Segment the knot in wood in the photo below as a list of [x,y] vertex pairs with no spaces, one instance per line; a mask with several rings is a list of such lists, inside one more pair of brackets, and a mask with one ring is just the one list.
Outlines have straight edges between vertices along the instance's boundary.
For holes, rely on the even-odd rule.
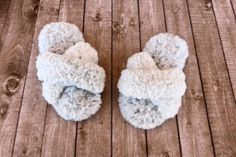
[[37,15],[39,7],[39,1],[34,5],[33,10],[34,14],[35,12],[35,15]]
[[98,22],[102,21],[103,18],[102,18],[100,13],[96,13],[95,18],[94,16],[93,21]]
[[120,33],[122,28],[120,24],[118,24],[120,23],[116,21],[113,23],[113,27],[112,27],[114,31],[114,32],[119,33]]
[[213,3],[209,2],[205,4],[204,9],[206,10],[210,10],[212,8],[212,4]]
[[4,84],[4,90],[6,94],[10,96],[16,93],[17,90],[19,85],[20,79],[20,77],[16,75],[10,75],[6,80]]
[[168,152],[164,152],[163,155],[163,157],[170,157],[169,153]]
[[199,100],[204,96],[198,91],[192,90],[191,94],[192,92],[191,96],[192,94],[192,96],[195,100]]
[[8,106],[10,105],[6,104],[2,104],[0,107],[0,117],[4,118],[8,110]]
[[37,2],[32,2],[34,3],[29,5],[32,5],[28,8],[30,9],[25,10],[24,13],[25,17],[28,18],[35,18],[37,16],[39,5],[39,1],[35,1]]
[[46,10],[48,14],[59,14],[60,9],[51,7],[50,8],[42,7],[44,6],[39,6],[39,10]]
[[134,27],[135,27],[135,20],[132,18],[129,23],[129,26]]
[[187,123],[187,127],[191,127],[192,124],[189,120]]
[[27,153],[27,148],[24,147],[22,151],[22,152],[25,156]]
[[200,100],[202,97],[202,95],[198,92],[197,91],[194,95],[194,97],[196,100]]
[[213,84],[213,88],[215,92],[217,91],[220,86],[220,83],[218,79],[216,79]]

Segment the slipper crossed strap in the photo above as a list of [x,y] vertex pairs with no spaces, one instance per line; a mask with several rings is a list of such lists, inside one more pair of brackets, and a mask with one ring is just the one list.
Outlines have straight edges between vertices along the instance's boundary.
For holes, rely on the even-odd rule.
[[[123,116],[129,123],[138,128],[146,129],[150,129],[160,125],[166,120],[175,116],[177,113],[181,105],[181,99],[184,94],[186,89],[185,76],[182,70],[185,60],[182,58],[180,59],[184,61],[179,61],[178,57],[174,56],[179,54],[177,53],[182,53],[187,56],[188,54],[188,50],[182,51],[176,51],[174,54],[171,48],[175,42],[168,42],[164,41],[165,46],[162,46],[160,50],[154,43],[152,51],[136,53],[128,59],[127,69],[123,70],[120,78],[118,84],[118,88],[120,93],[119,102],[121,112]],[[164,34],[164,37],[168,39],[166,36],[173,36],[169,34]],[[162,40],[162,35],[155,39]],[[155,38],[151,38],[151,42],[153,42]],[[145,46],[150,45],[149,41]],[[161,53],[164,51],[170,53]],[[181,49],[184,48],[180,46]]]
[[[47,50],[41,50],[36,62],[38,80],[42,81],[42,88],[43,96],[48,103],[51,104],[60,116],[67,120],[80,121],[88,118],[99,110],[101,102],[101,97],[100,93],[104,90],[105,72],[101,67],[97,65],[98,59],[97,51],[82,39],[77,40],[82,37],[79,32],[75,33],[69,33],[72,36],[68,37],[68,34],[63,34],[62,32],[68,33],[70,31],[75,32],[75,27],[78,32],[80,30],[74,25],[62,22],[57,23],[53,23],[46,25],[42,31],[40,32],[39,45],[47,45]],[[40,39],[45,38],[43,34],[47,31],[46,35],[48,42],[42,41]],[[54,27],[59,27],[61,30],[55,33]],[[55,40],[49,40],[48,38],[53,38],[54,36],[58,38]],[[61,45],[67,46],[65,48]]]

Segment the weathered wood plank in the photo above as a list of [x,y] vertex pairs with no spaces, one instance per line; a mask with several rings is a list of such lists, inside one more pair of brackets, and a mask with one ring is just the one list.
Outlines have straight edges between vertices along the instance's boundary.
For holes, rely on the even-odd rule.
[[0,39],[3,31],[3,29],[4,25],[6,20],[6,18],[8,11],[10,0],[1,0],[0,3]]
[[59,0],[54,1],[46,0],[41,0],[36,25],[31,53],[29,66],[28,67],[28,71],[25,88],[19,120],[16,137],[15,145],[14,149],[13,156],[41,156],[44,129],[46,113],[47,104],[42,97],[41,92],[41,84],[38,80],[36,74],[36,70],[35,63],[36,57],[38,54],[38,44],[37,40],[39,32],[46,23],[53,21],[57,21],[59,12]]
[[178,136],[178,132],[176,124],[176,118],[174,118],[167,121],[162,125],[154,129],[147,132],[148,153],[148,156],[153,157],[162,156],[179,157],[181,156],[180,149],[179,141]]
[[235,100],[236,100],[236,17],[235,17],[233,9],[231,5],[230,0],[214,0],[212,1],[215,15],[217,24],[219,29],[219,32],[221,40],[226,61],[230,77],[231,83],[233,88]]
[[236,0],[231,0],[232,8],[233,6],[235,18],[236,18]]
[[87,0],[86,3],[84,27],[84,34],[86,41],[90,43],[98,51],[99,59],[99,65],[105,69],[106,73],[106,83],[104,91],[102,95],[102,105],[100,109],[97,114],[96,114],[88,120],[85,121],[78,124],[77,132],[77,136],[76,155],[79,156],[103,156],[101,157],[111,156],[111,0],[103,1],[105,0],[97,0],[95,1],[91,0]]
[[[167,155],[172,156],[180,156],[180,149],[178,135],[176,120],[176,118],[173,118],[167,122],[163,124],[163,125],[152,130],[147,131],[148,156],[152,156],[154,157],[159,156],[163,156]],[[166,32],[165,22],[164,15],[164,10],[162,2],[162,0],[139,0],[140,17],[141,35],[141,46],[142,50],[144,46],[147,41],[148,41],[150,37],[161,32]]]
[[114,157],[127,156],[146,156],[147,152],[146,151],[146,147],[145,132],[142,130],[134,128],[123,119],[119,110],[118,101],[118,96],[119,94],[117,88],[117,82],[120,76],[121,70],[125,69],[128,57],[135,53],[140,51],[139,29],[138,12],[138,6],[136,0],[125,1],[127,0],[113,0],[113,39],[113,43],[112,58],[113,62],[112,69],[112,115],[112,137],[113,141],[112,146],[113,149],[112,154]]
[[49,157],[55,157],[53,156],[60,157],[74,157],[75,155],[75,149],[76,129],[76,122],[74,122],[66,121],[59,116],[57,114],[53,108],[52,107],[48,107],[47,111],[46,122],[43,140],[42,151],[42,156]]
[[65,21],[70,22],[78,26],[81,32],[83,29],[83,25],[84,25],[83,21],[84,15],[84,0],[61,0],[60,13],[59,17],[59,21]]
[[162,32],[166,32],[165,18],[163,5],[162,0],[139,0],[140,21],[141,37],[141,49],[143,49],[146,43],[149,39],[152,36]]
[[235,102],[225,61],[217,28],[216,23],[211,5],[205,4],[205,0],[189,0],[188,2],[193,31],[196,47],[203,87],[207,108],[208,114],[212,135],[214,145],[215,155],[218,156],[236,156],[236,127],[235,123],[236,119],[236,106]]
[[14,143],[16,130],[21,103],[21,99],[23,94],[28,62],[29,62],[29,57],[33,35],[33,31],[35,27],[35,23],[37,15],[38,1],[33,0],[12,0],[9,7],[9,11],[7,17],[6,22],[4,25],[1,41],[0,58],[0,80],[1,84],[0,91],[1,98],[0,99],[0,156],[11,156]]
[[[42,152],[42,156],[65,156],[70,157],[75,156],[76,140],[76,122],[67,121],[63,120],[60,116],[59,117],[51,105],[47,110],[46,122],[44,134]],[[60,4],[60,10],[59,21],[65,21],[73,23],[77,25],[80,29],[82,32],[83,24],[83,23],[84,1],[85,0],[61,0]]]
[[176,34],[185,39],[188,44],[189,50],[189,57],[184,71],[186,75],[186,80],[188,88],[182,102],[182,106],[178,115],[179,133],[181,145],[182,152],[182,156],[205,156],[209,157],[214,155],[210,132],[208,120],[205,103],[203,95],[203,88],[202,90],[200,75],[198,65],[191,28],[188,11],[188,7],[186,1],[178,0],[164,0],[165,11],[167,27],[168,32]]

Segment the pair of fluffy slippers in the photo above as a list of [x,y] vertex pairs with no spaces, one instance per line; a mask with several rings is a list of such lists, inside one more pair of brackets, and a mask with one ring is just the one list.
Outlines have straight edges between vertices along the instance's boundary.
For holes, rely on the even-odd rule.
[[39,80],[42,81],[42,94],[46,101],[54,107],[54,108],[61,117],[67,120],[81,121],[87,119],[99,110],[101,102],[101,93],[103,92],[105,79],[105,71],[98,64],[98,55],[96,50],[88,43],[84,41],[83,35],[77,26],[64,22],[56,22],[45,25],[41,31],[38,38],[39,54],[36,61],[37,75]]
[[120,78],[118,82],[118,88],[120,93],[119,100],[119,104],[121,112],[125,120],[126,120],[132,125],[137,128],[147,129],[151,129],[162,124],[166,120],[175,116],[177,113],[181,105],[181,100],[186,90],[185,75],[183,71],[188,54],[188,48],[185,41],[177,36],[167,33],[162,33],[152,37],[146,44],[143,51],[135,54],[128,59],[127,65],[127,69],[123,70]]
[[[54,22],[44,26],[40,33],[38,42],[39,46],[39,54],[36,63],[38,79],[42,81],[42,90],[43,96],[48,103],[52,105],[59,115],[66,120],[82,121],[88,118],[94,114],[99,110],[101,103],[101,94],[103,91],[105,83],[105,71],[98,64],[98,56],[97,52],[90,44],[85,42],[82,33],[75,25],[64,22]],[[186,90],[185,77],[183,70],[188,54],[188,50],[186,42],[178,37],[167,33],[162,33],[151,38],[147,43],[143,51],[135,54],[128,59],[127,69],[123,70],[118,85],[120,94],[119,103],[122,115],[129,123],[138,128],[146,129],[150,129],[162,124],[166,120],[176,115],[181,105],[181,99]]]

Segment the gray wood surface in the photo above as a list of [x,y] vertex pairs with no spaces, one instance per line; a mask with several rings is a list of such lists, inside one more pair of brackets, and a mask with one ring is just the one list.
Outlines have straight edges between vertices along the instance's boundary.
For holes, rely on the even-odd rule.
[[[0,157],[22,156],[38,157],[42,156],[49,157],[71,157],[75,156],[102,157],[110,156],[119,157],[142,157],[146,156],[159,157],[165,156],[176,157],[180,156],[187,157],[208,157],[215,156],[236,157],[236,42],[236,0],[105,0],[6,0],[0,0],[0,131]],[[106,70],[106,83],[105,90],[102,96],[103,103],[99,112],[88,120],[81,122],[66,121],[59,117],[52,107],[43,99],[41,91],[41,82],[37,80],[35,63],[38,52],[38,34],[45,24],[54,21],[66,21],[76,24],[83,32],[87,42],[97,49],[99,56],[99,64]],[[127,58],[134,53],[142,51],[145,44],[150,37],[161,32],[168,32],[176,34],[187,41],[190,54],[185,68],[186,80],[188,87],[182,102],[182,106],[177,116],[169,120],[159,127],[146,131],[134,128],[123,119],[119,110],[117,83],[122,69],[126,68]]]

